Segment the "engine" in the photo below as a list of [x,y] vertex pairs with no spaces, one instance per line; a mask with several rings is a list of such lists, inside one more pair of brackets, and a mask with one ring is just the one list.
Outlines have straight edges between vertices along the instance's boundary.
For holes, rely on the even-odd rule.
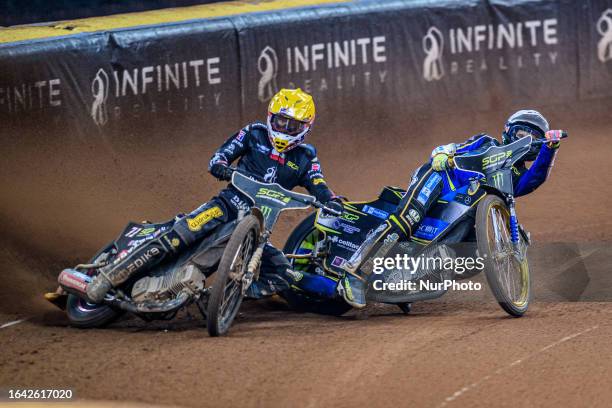
[[132,288],[132,298],[136,303],[165,301],[176,297],[180,292],[187,291],[194,295],[204,288],[205,275],[193,264],[189,264],[181,268],[176,268],[174,271],[163,276],[155,277],[147,276],[137,281]]

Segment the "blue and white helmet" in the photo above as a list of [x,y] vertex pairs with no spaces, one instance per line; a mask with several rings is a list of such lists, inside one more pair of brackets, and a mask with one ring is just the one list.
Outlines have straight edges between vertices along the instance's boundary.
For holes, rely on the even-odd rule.
[[[510,116],[506,122],[502,136],[503,144],[509,144],[523,137],[531,136],[535,139],[544,139],[545,133],[550,130],[548,121],[542,114],[535,110],[519,110]],[[538,154],[540,147],[535,145],[525,157],[526,160],[534,160]]]

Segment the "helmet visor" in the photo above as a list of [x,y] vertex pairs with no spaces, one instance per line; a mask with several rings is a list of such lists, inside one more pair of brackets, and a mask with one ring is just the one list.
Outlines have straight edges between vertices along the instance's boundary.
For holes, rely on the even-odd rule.
[[273,130],[282,133],[292,136],[295,136],[303,132],[307,124],[307,123],[296,120],[282,115],[274,114],[271,119],[271,125]]
[[531,135],[534,139],[540,139],[545,136],[539,131],[528,126],[518,124],[520,125],[513,125],[509,131],[509,135],[512,140],[517,140]]

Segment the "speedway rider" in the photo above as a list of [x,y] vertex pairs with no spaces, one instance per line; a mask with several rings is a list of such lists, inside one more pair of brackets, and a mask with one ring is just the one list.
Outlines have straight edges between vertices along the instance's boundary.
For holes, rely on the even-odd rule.
[[[268,109],[267,124],[253,123],[246,126],[227,140],[214,154],[209,164],[209,172],[219,180],[230,180],[233,170],[228,166],[238,159],[237,170],[268,183],[277,183],[287,189],[302,185],[321,202],[331,209],[342,211],[342,205],[327,186],[314,147],[303,142],[313,126],[315,115],[315,106],[312,96],[299,89],[281,89],[271,100]],[[116,260],[110,265],[103,268],[87,288],[87,298],[99,304],[110,289],[119,285],[136,274],[150,268],[163,260],[175,255],[209,234],[218,226],[236,219],[240,210],[248,211],[252,204],[249,199],[230,184],[217,196],[182,218],[178,218],[171,230],[158,239],[139,247],[127,256]],[[289,262],[282,252],[268,244],[264,250],[259,280],[250,287],[250,297],[261,297],[288,289],[291,284],[308,283],[303,274],[290,270]]]
[[[394,213],[370,235],[343,267],[346,272],[345,277],[339,282],[338,289],[348,303],[355,307],[360,308],[366,305],[366,284],[368,272],[359,268],[371,253],[378,242],[388,242],[395,239],[410,240],[413,232],[417,230],[432,204],[436,202],[441,195],[453,189],[453,185],[465,185],[470,180],[463,180],[453,170],[449,164],[453,156],[501,145],[495,138],[485,134],[479,134],[460,144],[453,143],[436,147],[432,152],[430,161],[419,168],[414,172],[408,189]],[[548,122],[540,113],[534,110],[520,110],[511,115],[505,125],[502,135],[502,144],[509,144],[523,137],[532,136],[537,140],[545,139],[549,141],[539,146],[532,146],[530,151],[518,162],[513,167],[513,177],[514,193],[516,197],[529,194],[545,182],[554,163],[554,159],[560,144],[561,131],[550,130]],[[535,161],[528,169],[525,163],[528,161]]]

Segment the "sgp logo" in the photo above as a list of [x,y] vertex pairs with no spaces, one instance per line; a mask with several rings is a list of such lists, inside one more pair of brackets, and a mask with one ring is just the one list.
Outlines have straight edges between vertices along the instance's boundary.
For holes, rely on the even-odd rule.
[[444,39],[440,30],[434,26],[429,28],[422,41],[423,50],[426,54],[423,63],[423,76],[426,81],[440,80],[444,75],[444,69],[442,60],[444,44]]
[[612,9],[606,9],[602,14],[598,20],[596,26],[596,28],[601,37],[598,43],[597,50],[598,59],[603,63],[612,60]]

